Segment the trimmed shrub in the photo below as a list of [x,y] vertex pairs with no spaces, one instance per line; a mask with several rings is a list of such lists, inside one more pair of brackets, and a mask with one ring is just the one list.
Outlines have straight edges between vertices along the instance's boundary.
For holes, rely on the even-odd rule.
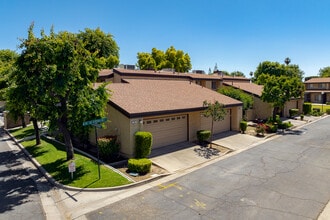
[[247,122],[245,121],[240,121],[240,129],[243,134],[244,134],[247,128]]
[[136,150],[135,155],[136,158],[145,158],[149,156],[151,152],[152,140],[152,134],[149,132],[141,131],[139,131],[135,133],[135,146]]
[[101,158],[106,159],[104,160],[110,159],[119,154],[120,148],[119,144],[117,142],[115,137],[101,137],[103,138],[98,138],[98,145],[100,156]]
[[299,109],[289,109],[289,113],[290,117],[293,117],[298,115]]
[[330,109],[326,109],[326,112],[329,116],[330,114]]
[[285,122],[281,123],[278,127],[280,129],[286,129],[293,126],[290,121],[289,122]]
[[313,110],[312,115],[315,116],[321,116],[322,114],[322,113],[319,108],[313,108]]
[[281,124],[282,123],[281,119],[279,115],[276,115],[276,119],[274,121],[273,117],[269,117],[266,123],[269,124],[275,124],[273,123]]
[[312,111],[312,104],[310,103],[304,103],[303,106],[303,112],[306,116],[306,114],[310,114]]
[[150,159],[144,158],[136,159],[132,158],[128,160],[128,166],[127,166],[129,171],[131,172],[135,172],[140,174],[144,174],[150,172],[151,170],[152,161]]
[[197,131],[197,138],[199,142],[199,143],[203,143],[210,138],[211,134],[211,131],[209,130],[201,130]]

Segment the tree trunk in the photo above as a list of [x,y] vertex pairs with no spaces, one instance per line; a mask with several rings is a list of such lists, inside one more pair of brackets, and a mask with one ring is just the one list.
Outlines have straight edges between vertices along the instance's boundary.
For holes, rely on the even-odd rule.
[[67,161],[74,159],[74,153],[73,146],[70,133],[67,128],[67,121],[65,116],[64,116],[58,120],[58,125],[60,130],[63,135],[64,141],[66,147],[67,157]]
[[39,128],[37,123],[37,119],[35,118],[31,118],[31,120],[33,124],[34,129],[36,138],[36,145],[40,145],[41,143]]
[[24,114],[21,114],[20,117],[21,117],[22,127],[25,128],[26,126]]
[[273,120],[276,121],[276,116],[279,110],[279,107],[274,107],[273,112]]

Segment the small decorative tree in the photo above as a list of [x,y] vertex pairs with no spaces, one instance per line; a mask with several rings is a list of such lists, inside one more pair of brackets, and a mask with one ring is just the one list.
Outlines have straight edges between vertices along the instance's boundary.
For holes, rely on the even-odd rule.
[[203,103],[203,106],[207,108],[203,111],[203,116],[209,118],[210,116],[212,120],[211,125],[211,134],[210,147],[212,147],[213,134],[214,128],[214,122],[223,120],[225,116],[227,113],[225,109],[224,108],[224,104],[220,103],[217,101],[216,101],[213,103],[209,102],[205,100]]

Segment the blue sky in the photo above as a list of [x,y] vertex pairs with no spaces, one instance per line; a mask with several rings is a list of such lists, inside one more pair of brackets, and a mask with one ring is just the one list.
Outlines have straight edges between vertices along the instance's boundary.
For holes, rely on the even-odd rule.
[[213,71],[216,62],[219,70],[234,71],[242,71],[247,77],[251,71],[255,71],[259,63],[268,60],[282,63],[286,57],[290,57],[293,64],[297,64],[305,72],[305,76],[317,75],[320,68],[330,66],[330,4],[329,0],[202,0],[130,0],[96,0],[92,1],[82,0],[0,0],[0,16],[1,22],[0,49],[7,49],[16,50],[20,42],[18,38],[26,38],[29,25],[33,22],[35,23],[35,34],[39,35],[41,28],[48,32],[53,24],[55,31],[68,31],[76,33],[87,28],[93,29],[100,27],[104,32],[112,34],[120,49],[120,62],[124,64],[137,64],[136,56],[138,52],[150,52],[153,47],[164,51],[171,46],[184,51],[190,55],[193,69],[201,69],[207,72],[210,67]]

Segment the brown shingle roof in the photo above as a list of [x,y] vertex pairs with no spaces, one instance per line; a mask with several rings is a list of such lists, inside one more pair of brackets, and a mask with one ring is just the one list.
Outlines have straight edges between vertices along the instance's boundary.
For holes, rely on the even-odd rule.
[[330,83],[330,77],[324,77],[322,78],[312,78],[307,81],[303,82],[306,83]]
[[129,79],[125,79],[129,83],[114,83],[107,86],[113,92],[109,102],[113,105],[128,117],[137,117],[142,116],[173,113],[193,111],[203,110],[203,101],[206,100],[213,102],[216,100],[228,107],[233,106],[239,106],[243,103],[237,100],[236,100],[190,82],[186,81],[158,80]]
[[113,70],[111,69],[104,69],[99,72],[99,76],[111,76],[109,75],[113,74]]
[[198,80],[206,79],[211,80],[222,80],[220,79],[227,80],[244,80],[248,81],[250,80],[244,77],[225,76],[221,76],[217,74],[213,74],[209,75],[209,74],[188,73],[184,73],[165,71],[145,70],[134,70],[118,68],[114,68],[113,71],[121,75],[127,76],[131,75],[140,76],[152,76],[161,78],[162,77],[181,78],[185,79]]
[[263,86],[252,83],[239,82],[235,82],[231,83],[227,82],[228,83],[224,83],[225,85],[232,86],[232,87],[240,89],[251,94],[256,95],[259,97],[261,96],[263,90]]

